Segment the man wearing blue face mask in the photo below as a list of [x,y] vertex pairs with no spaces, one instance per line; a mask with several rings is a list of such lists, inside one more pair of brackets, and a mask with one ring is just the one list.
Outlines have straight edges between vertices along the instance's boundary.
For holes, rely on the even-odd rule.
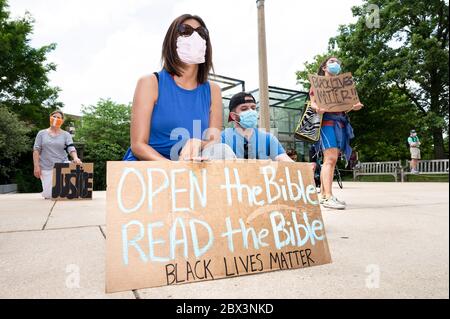
[[226,128],[222,133],[222,143],[226,144],[231,147],[238,158],[247,159],[270,159],[276,161],[281,161],[294,162],[286,153],[283,147],[275,136],[262,130],[257,129],[258,113],[256,110],[256,102],[254,98],[250,93],[241,92],[236,94],[231,98],[229,106],[229,122],[234,122],[234,128]]

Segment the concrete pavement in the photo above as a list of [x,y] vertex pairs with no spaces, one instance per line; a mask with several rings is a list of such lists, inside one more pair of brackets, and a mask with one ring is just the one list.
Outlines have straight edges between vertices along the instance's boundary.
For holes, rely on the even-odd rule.
[[275,272],[185,285],[154,288],[111,294],[104,294],[105,244],[105,192],[95,192],[93,201],[45,201],[37,194],[20,194],[0,195],[0,298],[449,298],[449,183],[363,183],[345,182],[343,191],[336,187],[335,194],[346,201],[349,207],[344,211],[322,210],[333,263],[310,268]]

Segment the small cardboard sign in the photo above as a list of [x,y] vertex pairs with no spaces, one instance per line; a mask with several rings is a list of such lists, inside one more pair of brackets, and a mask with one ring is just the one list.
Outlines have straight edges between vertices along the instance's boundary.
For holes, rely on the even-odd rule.
[[81,164],[69,163],[55,163],[53,170],[52,191],[52,200],[72,200],[76,199],[79,200],[92,199],[93,183],[93,163],[85,163]]
[[309,78],[314,95],[314,99],[319,107],[331,112],[341,112],[350,110],[356,104],[360,102],[355,86],[355,84],[351,73],[346,73],[336,76],[328,76],[330,77],[308,74]]
[[237,160],[233,161],[185,162],[107,162],[107,173],[106,289],[107,293],[151,287],[181,284],[281,270],[301,268],[330,263],[331,259],[313,176],[311,164]]

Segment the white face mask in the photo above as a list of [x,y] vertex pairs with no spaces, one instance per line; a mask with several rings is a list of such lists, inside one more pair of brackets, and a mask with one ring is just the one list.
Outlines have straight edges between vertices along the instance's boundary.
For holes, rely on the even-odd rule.
[[189,37],[179,36],[177,39],[177,51],[178,55],[182,62],[189,64],[201,64],[205,62],[206,45],[206,41],[195,31]]

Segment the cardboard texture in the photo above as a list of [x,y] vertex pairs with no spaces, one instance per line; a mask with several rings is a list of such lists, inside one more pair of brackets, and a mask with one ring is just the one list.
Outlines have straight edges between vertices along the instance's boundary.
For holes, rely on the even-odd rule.
[[53,170],[52,189],[52,200],[88,200],[92,199],[93,183],[93,163],[84,163],[80,165],[72,163],[56,163]]
[[186,162],[107,162],[107,212],[106,257],[106,289],[107,293],[143,288],[188,283],[285,269],[293,269],[330,263],[331,259],[317,195],[310,164],[236,160],[232,161]]
[[348,111],[356,104],[360,102],[351,73],[346,73],[339,75],[330,77],[308,74],[314,96],[313,98],[317,105],[322,108],[332,112],[339,112]]

